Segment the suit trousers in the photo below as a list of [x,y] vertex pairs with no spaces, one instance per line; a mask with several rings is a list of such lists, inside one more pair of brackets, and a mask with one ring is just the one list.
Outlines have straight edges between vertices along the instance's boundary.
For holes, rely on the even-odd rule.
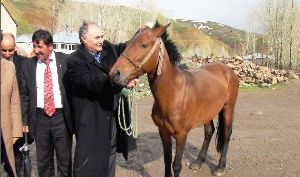
[[[63,111],[62,109],[57,109],[55,113],[50,117],[45,113],[43,109],[37,108],[36,116],[35,135],[36,148],[37,162],[37,167],[38,173],[40,177],[55,177],[53,176],[62,177],[71,177],[72,168],[71,170],[72,162],[71,156],[72,140],[72,136],[68,131],[65,123]],[[56,154],[57,173],[55,176],[54,159],[54,150]]]

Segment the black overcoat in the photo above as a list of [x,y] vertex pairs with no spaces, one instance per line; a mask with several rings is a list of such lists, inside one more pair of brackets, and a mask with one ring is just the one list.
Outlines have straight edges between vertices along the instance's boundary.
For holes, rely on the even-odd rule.
[[[76,146],[74,164],[74,176],[79,177],[83,176],[96,177],[104,177],[108,176],[108,164],[110,152],[110,125],[112,117],[115,116],[115,112],[117,108],[116,104],[121,87],[113,85],[108,74],[110,69],[116,61],[121,52],[125,49],[125,44],[114,45],[104,40],[103,49],[101,52],[100,63],[95,60],[93,55],[86,49],[82,46],[78,46],[77,50],[71,54],[67,64],[71,87],[72,93],[72,108],[75,119],[75,132],[77,144]],[[122,153],[127,160],[128,148],[127,150],[128,137],[125,132],[118,129],[117,132],[117,151]]]

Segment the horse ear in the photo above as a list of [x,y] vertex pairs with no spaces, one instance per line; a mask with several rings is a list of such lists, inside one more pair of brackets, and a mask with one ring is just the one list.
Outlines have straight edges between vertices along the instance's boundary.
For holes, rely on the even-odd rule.
[[164,26],[161,26],[154,29],[153,30],[154,35],[158,37],[162,37],[161,36],[166,30],[170,25],[171,23],[168,24]]

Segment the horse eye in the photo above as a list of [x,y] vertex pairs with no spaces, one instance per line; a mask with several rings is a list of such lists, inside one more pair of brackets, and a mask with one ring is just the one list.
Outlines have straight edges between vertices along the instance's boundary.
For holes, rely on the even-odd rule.
[[146,48],[148,46],[146,44],[142,44],[141,47]]

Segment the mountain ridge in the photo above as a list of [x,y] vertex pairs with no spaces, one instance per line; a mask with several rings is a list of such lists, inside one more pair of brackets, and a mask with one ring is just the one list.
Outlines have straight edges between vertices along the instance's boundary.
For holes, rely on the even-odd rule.
[[[194,56],[203,57],[225,57],[239,55],[243,52],[244,45],[246,32],[232,27],[215,22],[201,22],[193,20],[186,20],[180,19],[172,20],[161,16],[157,19],[163,24],[170,22],[172,23],[169,30],[170,36],[184,57],[190,57]],[[54,25],[57,24],[57,17],[58,11],[64,10],[61,5],[66,1],[58,0],[54,1],[51,3],[47,1],[37,0],[3,0],[3,3],[9,11],[18,24],[18,35],[28,33],[32,33],[35,29],[42,28],[47,29],[52,32],[54,32]],[[126,6],[124,12],[131,10],[137,10]],[[80,5],[86,5],[86,3]]]

